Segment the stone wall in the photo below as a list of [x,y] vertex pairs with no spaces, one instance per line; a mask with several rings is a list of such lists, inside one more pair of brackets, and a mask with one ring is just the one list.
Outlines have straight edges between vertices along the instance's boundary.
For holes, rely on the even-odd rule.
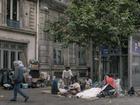
[[[48,38],[48,34],[44,32],[44,25],[46,28],[48,24],[45,23],[48,21],[55,21],[59,16],[63,14],[64,7],[65,8],[66,8],[63,3],[56,2],[56,0],[43,0],[41,4],[40,5],[39,22],[39,60],[41,64],[41,68],[42,70],[46,70],[51,73],[50,74],[54,75],[57,74],[61,74],[62,70],[66,67],[64,66],[70,66],[75,74],[80,74],[79,72],[81,69],[81,72],[86,72],[87,68],[87,66],[86,65],[80,66],[79,64],[79,60],[78,55],[79,47],[75,45],[72,45],[68,48],[62,48],[60,43],[54,43],[54,42],[49,40]],[[63,64],[55,65],[54,63],[53,54],[54,54],[53,50],[54,48],[58,49],[62,51],[62,55],[64,59],[64,60]],[[86,58],[85,60],[87,60]]]
[[24,1],[21,1],[23,9],[22,7],[23,12],[22,10],[22,15],[21,19],[23,26],[22,24],[22,28],[30,30],[32,30],[36,31],[36,22],[37,18],[36,20],[37,16],[36,17],[37,13],[36,15],[37,11],[37,6],[36,2],[26,0],[22,0]]
[[46,12],[42,10],[41,10],[39,14],[39,60],[41,64],[41,69],[48,69],[49,67],[48,68],[49,60],[49,56],[48,52],[49,54],[48,50],[49,52],[48,47],[49,49],[48,44],[49,44],[45,33],[44,30],[45,23],[46,19],[45,21],[47,14],[48,16],[47,12]]

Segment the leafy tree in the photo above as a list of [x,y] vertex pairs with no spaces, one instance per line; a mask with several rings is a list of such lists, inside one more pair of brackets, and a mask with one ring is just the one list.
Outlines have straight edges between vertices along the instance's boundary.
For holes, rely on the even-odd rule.
[[47,25],[46,30],[49,31],[50,36],[65,44],[76,43],[80,45],[88,45],[91,40],[95,46],[104,45],[110,45],[114,46],[123,44],[124,41],[121,39],[127,39],[132,33],[136,32],[140,23],[140,18],[139,20],[140,14],[140,5],[137,0],[72,0],[70,4],[65,11],[63,16],[59,17],[56,21],[50,22],[49,23],[49,28]]
[[[71,43],[75,43],[82,46],[89,46],[90,44],[90,48],[94,48],[93,47],[99,49],[100,47],[98,46],[119,47],[123,47],[123,46],[127,41],[130,35],[132,35],[139,29],[140,21],[140,7],[139,0],[72,0],[71,2],[62,16],[57,19],[56,20],[56,21],[49,22],[49,26],[50,27],[46,26],[46,31],[48,31],[50,37],[59,41],[65,45],[67,45]],[[101,75],[99,75],[101,71],[101,54],[99,51],[99,55],[95,55],[98,59],[98,71],[97,76],[100,81],[101,79]]]

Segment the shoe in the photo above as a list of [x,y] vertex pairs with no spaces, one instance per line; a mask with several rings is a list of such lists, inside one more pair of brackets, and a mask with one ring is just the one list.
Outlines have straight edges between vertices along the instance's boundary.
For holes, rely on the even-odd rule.
[[26,97],[24,101],[25,102],[27,102],[29,98],[30,97]]
[[16,101],[16,99],[12,99],[9,101]]

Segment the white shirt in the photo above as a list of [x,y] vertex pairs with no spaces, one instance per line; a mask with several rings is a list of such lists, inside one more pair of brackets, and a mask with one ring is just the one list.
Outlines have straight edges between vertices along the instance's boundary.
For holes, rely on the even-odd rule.
[[76,90],[80,92],[81,91],[80,84],[77,82],[73,83],[75,84],[70,85],[70,89],[78,89]]
[[71,69],[67,70],[69,71],[64,70],[62,74],[62,78],[69,78],[70,79],[73,75]]
[[92,83],[92,80],[90,79],[86,80],[85,79],[86,85],[90,85],[91,87]]

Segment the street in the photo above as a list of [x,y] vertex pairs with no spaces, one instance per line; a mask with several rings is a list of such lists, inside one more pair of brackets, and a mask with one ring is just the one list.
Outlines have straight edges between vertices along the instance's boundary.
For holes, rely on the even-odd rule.
[[57,96],[49,94],[50,93],[44,94],[40,92],[46,89],[44,88],[36,88],[34,89],[24,89],[25,92],[29,94],[30,97],[29,101],[25,103],[23,98],[20,96],[18,96],[18,100],[15,102],[11,102],[9,101],[12,96],[12,91],[11,91],[0,89],[0,105],[140,105],[140,98],[138,97],[132,96],[134,97],[130,97],[126,96],[128,97],[116,98],[105,98],[93,100],[89,100],[73,98],[69,98]]

